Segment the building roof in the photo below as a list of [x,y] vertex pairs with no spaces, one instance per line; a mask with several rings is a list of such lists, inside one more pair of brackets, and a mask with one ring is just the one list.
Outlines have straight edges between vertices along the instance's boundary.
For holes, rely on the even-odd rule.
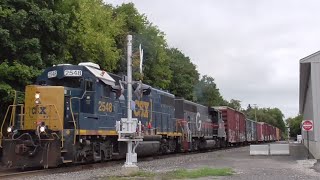
[[304,106],[306,98],[306,94],[309,87],[308,86],[310,78],[311,67],[311,63],[314,62],[320,62],[320,51],[319,51],[301,59],[300,62],[300,74],[299,93],[299,112],[302,114],[304,110]]

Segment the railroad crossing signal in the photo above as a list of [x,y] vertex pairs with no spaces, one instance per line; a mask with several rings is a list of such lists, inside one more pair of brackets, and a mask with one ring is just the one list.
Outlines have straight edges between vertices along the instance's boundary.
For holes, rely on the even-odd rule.
[[302,122],[302,129],[305,131],[313,131],[313,121],[311,120],[305,120],[303,121]]

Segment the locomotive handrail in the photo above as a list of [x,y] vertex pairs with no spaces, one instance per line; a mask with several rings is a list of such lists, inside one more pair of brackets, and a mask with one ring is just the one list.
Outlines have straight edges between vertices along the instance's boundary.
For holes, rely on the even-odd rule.
[[[60,117],[59,110],[58,112],[57,108],[55,104],[49,104],[46,106],[53,106],[60,122],[61,127],[63,127],[63,123],[61,118]],[[61,147],[63,150],[64,146],[64,133],[62,128],[61,133],[61,138],[62,136],[61,141],[62,142]],[[50,122],[50,119],[49,120]]]
[[[75,145],[76,141],[76,136],[78,129],[77,131],[77,126],[74,116],[72,105],[72,99],[76,99],[80,100],[84,98],[85,94],[88,92],[96,92],[94,91],[84,91],[84,92],[81,97],[82,98],[78,97],[72,97],[69,99],[70,105],[70,109],[73,122],[74,126],[74,141],[73,145]],[[79,108],[80,110],[80,107]]]
[[[8,114],[10,110],[10,108],[20,106],[23,108],[24,105],[22,104],[18,104],[16,105],[9,105],[7,109],[6,113],[2,122],[1,128],[0,131],[0,147],[2,147],[3,129],[3,127],[7,118]],[[14,125],[12,122],[12,117],[13,119],[16,118],[12,116],[13,111],[12,113],[11,111],[11,116],[10,120],[9,125],[12,125],[10,126]],[[14,123],[14,120],[13,121]]]

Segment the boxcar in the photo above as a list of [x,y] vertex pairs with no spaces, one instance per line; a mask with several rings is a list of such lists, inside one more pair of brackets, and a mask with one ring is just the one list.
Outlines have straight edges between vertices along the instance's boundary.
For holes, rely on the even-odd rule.
[[263,126],[263,122],[257,122],[257,138],[258,142],[263,142],[264,140],[264,135]]
[[255,142],[258,140],[257,133],[257,122],[254,121],[249,119],[246,119],[246,140],[248,143]]
[[222,118],[224,122],[227,135],[227,143],[230,145],[238,144],[240,143],[244,143],[246,140],[246,126],[245,115],[241,112],[235,110],[229,107],[223,106],[219,106],[221,107],[215,107],[220,110],[222,114]]
[[280,141],[281,137],[280,133],[280,129],[278,128],[276,128],[276,140],[279,141]]
[[276,127],[272,126],[272,140],[275,141],[276,141]]

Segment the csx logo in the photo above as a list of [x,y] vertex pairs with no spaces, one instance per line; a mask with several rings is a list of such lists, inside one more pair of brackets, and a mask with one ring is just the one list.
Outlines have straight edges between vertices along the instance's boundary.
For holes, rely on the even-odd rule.
[[149,110],[149,104],[151,103],[144,101],[140,101],[136,100],[135,103],[138,108],[135,108],[134,113],[135,116],[140,117],[147,118],[149,117],[149,113],[148,108]]
[[34,114],[43,114],[43,115],[47,114],[46,109],[46,107],[34,107],[31,109],[31,113]]

